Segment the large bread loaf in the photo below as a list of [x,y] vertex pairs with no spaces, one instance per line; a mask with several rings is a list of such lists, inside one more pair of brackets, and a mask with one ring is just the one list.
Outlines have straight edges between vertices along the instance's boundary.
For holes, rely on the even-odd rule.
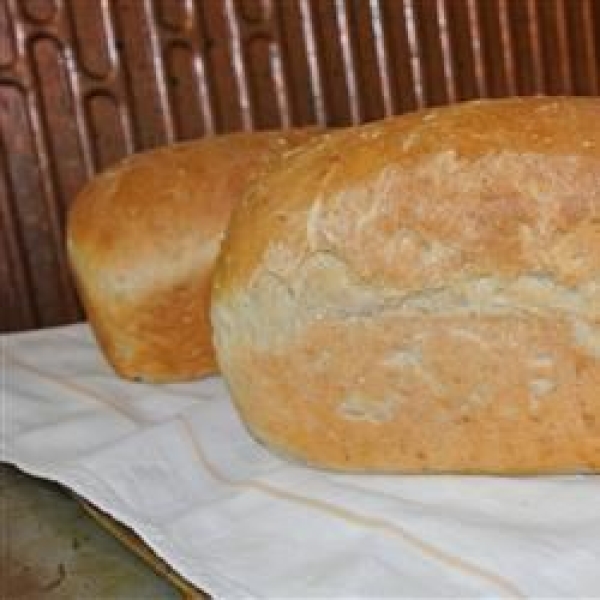
[[68,216],[68,252],[76,282],[89,320],[108,359],[119,374],[125,377],[157,382],[187,380],[212,373],[216,369],[208,315],[210,279],[222,237],[232,208],[258,174],[292,147],[307,140],[315,131],[292,131],[232,134],[179,144],[133,156],[92,180],[77,198]]
[[235,211],[214,278],[212,317],[218,361],[240,413],[254,436],[278,451],[318,466],[349,470],[516,473],[600,471],[600,99],[538,98],[475,102],[430,110],[324,136],[280,163]]

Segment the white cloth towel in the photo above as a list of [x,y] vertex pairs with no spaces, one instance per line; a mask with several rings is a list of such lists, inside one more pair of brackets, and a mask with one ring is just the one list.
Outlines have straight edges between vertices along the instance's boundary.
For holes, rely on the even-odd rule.
[[194,585],[218,598],[553,597],[600,597],[600,476],[513,478],[437,476],[381,476],[330,474],[283,461],[256,443],[245,430],[230,403],[224,382],[217,377],[194,383],[156,386],[120,381],[104,361],[86,325],[1,336],[1,458],[34,475],[58,481],[131,528],[162,558]]

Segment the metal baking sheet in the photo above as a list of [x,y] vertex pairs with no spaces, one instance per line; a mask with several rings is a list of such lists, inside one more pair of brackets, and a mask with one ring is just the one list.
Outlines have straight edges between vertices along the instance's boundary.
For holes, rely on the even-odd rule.
[[65,213],[79,189],[93,175],[129,153],[181,140],[224,132],[312,124],[345,126],[423,107],[479,97],[542,93],[597,95],[600,63],[600,1],[591,0],[5,0],[0,3],[0,332],[75,322],[83,317],[70,278],[64,251]]

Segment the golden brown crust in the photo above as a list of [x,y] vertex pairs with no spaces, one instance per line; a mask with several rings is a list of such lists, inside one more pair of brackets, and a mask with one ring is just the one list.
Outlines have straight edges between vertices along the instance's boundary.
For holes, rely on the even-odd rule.
[[349,470],[526,473],[600,470],[600,191],[600,100],[588,98],[539,98],[467,103],[405,116],[318,138],[277,165],[234,212],[214,277],[212,317],[219,364],[242,416],[255,436],[281,452],[320,466]]
[[284,153],[315,134],[315,129],[284,132],[240,133],[183,143],[133,156],[93,179],[80,194],[71,209],[68,222],[68,251],[74,275],[88,318],[107,357],[117,372],[124,377],[162,382],[192,379],[215,372],[216,368],[208,318],[210,279],[222,237],[232,208],[260,172]]

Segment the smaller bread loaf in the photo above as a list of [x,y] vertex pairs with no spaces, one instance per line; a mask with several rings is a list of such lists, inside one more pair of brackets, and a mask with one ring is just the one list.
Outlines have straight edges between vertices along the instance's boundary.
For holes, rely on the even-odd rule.
[[526,473],[600,471],[600,100],[593,98],[534,98],[473,102],[411,114],[316,138],[300,151],[282,160],[235,210],[215,273],[211,313],[219,365],[242,417],[254,435],[275,450],[317,466],[348,470],[423,472]]
[[123,377],[155,382],[187,380],[210,374],[216,369],[208,315],[210,279],[222,237],[232,208],[258,174],[281,155],[316,133],[313,129],[292,131],[232,134],[179,144],[132,156],[92,180],[75,200],[68,218],[68,253],[76,284],[89,321],[106,356],[116,371]]

